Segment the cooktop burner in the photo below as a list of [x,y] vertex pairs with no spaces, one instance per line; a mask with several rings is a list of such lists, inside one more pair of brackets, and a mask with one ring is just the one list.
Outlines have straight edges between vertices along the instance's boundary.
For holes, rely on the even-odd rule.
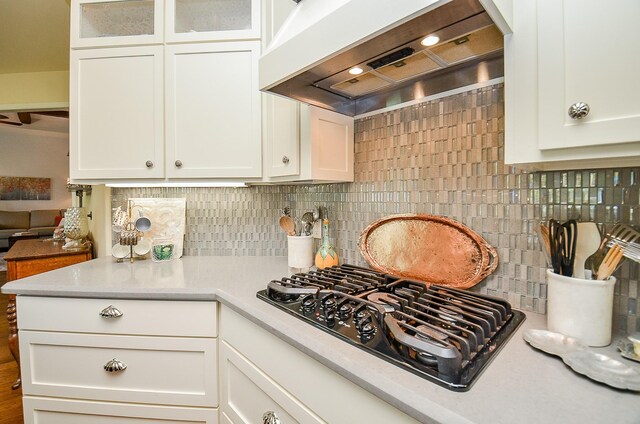
[[524,313],[512,309],[509,303],[501,299],[457,289],[408,280],[350,265],[340,266],[298,274],[268,283],[267,288],[257,293],[259,298],[315,326],[360,348],[452,390],[467,391],[493,357],[525,319]]

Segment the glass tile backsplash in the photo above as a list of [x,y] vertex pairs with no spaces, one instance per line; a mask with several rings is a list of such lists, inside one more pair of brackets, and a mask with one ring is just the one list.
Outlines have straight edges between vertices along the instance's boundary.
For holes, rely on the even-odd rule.
[[[535,232],[541,220],[574,218],[595,221],[601,228],[610,229],[617,221],[638,225],[640,218],[640,167],[631,168],[566,171],[526,172],[504,165],[503,157],[504,116],[502,83],[359,119],[355,122],[355,183],[317,185],[259,186],[244,188],[143,188],[113,189],[112,207],[125,206],[128,197],[185,197],[187,201],[187,223],[184,255],[286,255],[286,236],[278,225],[281,209],[289,205],[293,215],[299,217],[316,206],[326,207],[331,224],[331,237],[342,262],[365,265],[357,247],[359,235],[369,223],[386,215],[402,213],[421,213],[447,216],[463,223],[484,237],[499,253],[500,263],[495,273],[472,289],[505,298],[516,307],[541,313],[546,313],[547,286],[545,280],[546,263]],[[617,329],[628,332],[640,330],[638,306],[639,265],[627,259],[615,274],[618,279],[615,290],[614,324]]]

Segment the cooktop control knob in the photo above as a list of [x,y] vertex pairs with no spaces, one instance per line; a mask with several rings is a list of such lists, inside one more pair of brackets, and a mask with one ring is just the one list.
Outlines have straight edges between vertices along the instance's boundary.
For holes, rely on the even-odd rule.
[[337,307],[337,302],[335,296],[336,295],[330,294],[324,297],[323,297],[321,301],[322,307],[325,311],[335,311]]
[[360,334],[362,339],[364,340],[368,340],[372,338],[375,334],[375,327],[371,322],[367,322],[360,327]]
[[345,319],[349,318],[349,317],[353,311],[353,307],[350,303],[346,302],[340,305],[338,309],[338,314],[341,319],[345,320]]
[[309,311],[315,309],[317,302],[314,296],[315,295],[309,295],[305,296],[302,300],[302,309],[305,311]]
[[331,311],[325,311],[325,320],[327,325],[331,327],[333,327],[335,324],[335,312]]

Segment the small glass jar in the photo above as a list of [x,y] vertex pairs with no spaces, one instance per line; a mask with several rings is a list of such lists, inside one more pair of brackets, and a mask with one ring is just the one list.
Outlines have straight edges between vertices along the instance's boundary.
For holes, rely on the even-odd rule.
[[175,250],[175,244],[173,240],[169,238],[158,238],[153,240],[153,243],[151,249],[151,257],[154,262],[160,262],[167,261],[173,259],[174,254]]

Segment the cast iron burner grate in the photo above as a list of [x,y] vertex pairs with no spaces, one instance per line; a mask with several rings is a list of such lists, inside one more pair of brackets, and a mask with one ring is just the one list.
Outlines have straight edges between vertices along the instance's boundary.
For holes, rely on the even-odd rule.
[[447,287],[408,280],[351,265],[341,266],[298,274],[269,282],[266,289],[256,293],[259,298],[321,329],[385,360],[450,389],[458,391],[468,390],[483,370],[524,320],[524,314],[511,308],[510,304],[502,299]]

